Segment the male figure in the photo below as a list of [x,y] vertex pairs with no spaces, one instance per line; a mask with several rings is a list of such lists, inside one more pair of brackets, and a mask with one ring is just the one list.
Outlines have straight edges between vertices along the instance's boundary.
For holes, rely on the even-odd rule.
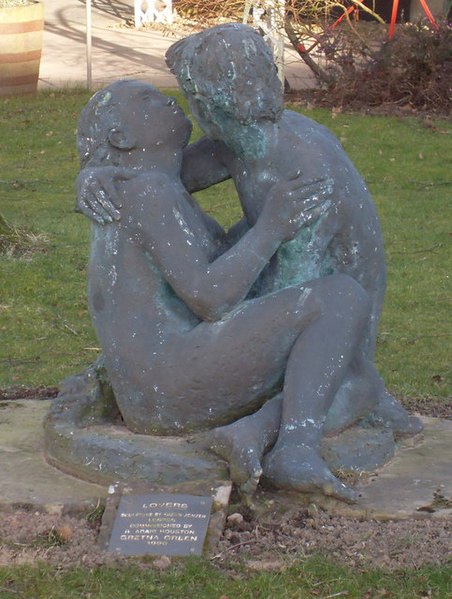
[[383,381],[376,373],[373,364],[378,326],[386,285],[386,268],[383,244],[379,222],[372,199],[363,180],[337,140],[327,129],[301,114],[284,110],[282,90],[271,53],[261,36],[249,26],[231,23],[211,28],[176,42],[167,52],[167,62],[189,102],[190,110],[206,134],[205,138],[189,147],[184,154],[182,178],[187,189],[194,192],[232,176],[245,214],[245,221],[238,230],[242,231],[254,223],[260,212],[266,192],[275,181],[287,180],[290,173],[298,172],[307,180],[325,175],[333,180],[332,209],[300,231],[296,238],[281,247],[253,289],[255,295],[334,273],[345,273],[357,280],[367,292],[371,301],[371,311],[360,355],[353,363],[327,417],[324,431],[332,434],[346,428],[360,417],[373,411],[374,418],[394,430],[396,434],[411,434],[421,429],[420,422],[408,416],[404,409],[385,391]]
[[[104,353],[106,367],[122,415],[129,429],[146,434],[175,434],[227,424],[258,409],[283,381],[283,424],[286,465],[282,459],[280,475],[299,490],[319,490],[349,501],[354,493],[333,476],[320,456],[322,420],[350,363],[359,349],[364,323],[368,317],[369,301],[362,287],[346,275],[334,275],[288,287],[254,299],[244,300],[265,265],[281,244],[291,239],[306,222],[328,210],[329,183],[302,185],[299,177],[272,187],[258,219],[233,247],[218,257],[218,241],[209,223],[188,195],[179,178],[183,148],[189,139],[190,125],[177,105],[147,84],[123,80],[94,95],[80,118],[78,144],[83,167],[128,170],[129,178],[118,185],[118,196],[122,204],[121,219],[102,226],[94,225],[89,268],[89,302],[95,328]],[[248,420],[248,451],[255,451],[263,432],[253,427],[253,420]],[[252,455],[247,461],[255,467]]]

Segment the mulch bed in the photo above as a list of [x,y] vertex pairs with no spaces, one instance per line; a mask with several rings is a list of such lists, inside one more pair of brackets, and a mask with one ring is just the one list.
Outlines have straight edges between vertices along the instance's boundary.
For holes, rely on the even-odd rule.
[[[265,516],[258,517],[248,507],[230,515],[225,530],[211,561],[222,569],[232,569],[241,564],[252,570],[284,570],[293,561],[314,554],[321,554],[331,561],[354,568],[365,569],[381,568],[387,570],[414,569],[429,565],[448,564],[452,524],[446,520],[428,518],[416,520],[381,522],[334,516],[313,507],[299,508],[283,514],[269,511]],[[61,570],[80,566],[90,568],[103,565],[117,565],[126,561],[101,550],[97,544],[98,521],[91,521],[89,517],[69,517],[18,510],[0,514],[0,566],[28,564],[36,564],[43,561]],[[144,567],[168,567],[171,559],[140,562]]]

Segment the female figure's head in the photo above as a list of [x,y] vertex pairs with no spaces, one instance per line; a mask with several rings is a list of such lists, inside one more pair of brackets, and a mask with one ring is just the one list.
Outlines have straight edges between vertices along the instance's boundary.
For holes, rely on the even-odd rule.
[[77,133],[77,144],[82,168],[87,166],[120,165],[121,154],[130,153],[137,149],[142,150],[171,151],[175,148],[183,148],[188,142],[191,131],[191,124],[174,100],[163,95],[151,85],[140,81],[130,80],[120,80],[94,94],[80,114]]

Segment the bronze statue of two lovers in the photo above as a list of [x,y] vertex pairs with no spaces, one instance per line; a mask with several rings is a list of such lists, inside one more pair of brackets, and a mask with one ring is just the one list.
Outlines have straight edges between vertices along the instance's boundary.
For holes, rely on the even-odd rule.
[[[142,81],[121,80],[94,94],[80,116],[77,141],[82,165],[77,182],[78,208],[93,221],[88,277],[89,306],[117,406],[128,430],[146,435],[180,435],[210,430],[211,449],[229,462],[232,481],[252,492],[262,477],[276,488],[323,493],[345,501],[356,501],[355,492],[332,473],[321,453],[322,437],[335,435],[360,422],[392,431],[394,437],[413,434],[423,428],[388,392],[373,363],[377,331],[385,289],[385,258],[378,216],[365,183],[335,137],[327,129],[303,115],[284,109],[282,89],[271,53],[260,34],[246,25],[232,23],[213,27],[176,42],[167,52],[167,62],[188,101],[191,112],[206,136],[190,145],[191,124],[178,104]],[[209,187],[232,177],[243,211],[243,218],[226,232],[189,194]]]

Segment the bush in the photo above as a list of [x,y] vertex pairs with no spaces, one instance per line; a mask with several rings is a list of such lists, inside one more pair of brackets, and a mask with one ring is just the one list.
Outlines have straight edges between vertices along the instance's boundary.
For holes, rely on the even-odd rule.
[[[378,16],[367,7],[367,13],[355,10],[350,16],[345,15],[346,5],[334,0],[286,0],[286,31],[293,45],[317,78],[320,89],[310,94],[312,99],[325,105],[348,108],[392,106],[448,115],[451,111],[452,51],[452,29],[446,21],[436,28],[426,21],[398,25],[394,39],[388,40],[387,27]],[[245,4],[244,0],[175,0],[174,4],[180,16],[193,20],[204,26],[223,20],[241,21]],[[355,20],[364,14],[374,19],[371,23]],[[336,27],[330,27],[340,15],[344,16],[342,23]]]
[[245,0],[199,0],[195,1],[191,0],[173,0],[173,7],[176,9],[179,16],[185,18],[193,20],[201,24],[208,24],[219,19],[230,20],[241,20],[243,15]]
[[390,105],[441,114],[449,114],[451,110],[452,52],[452,28],[446,23],[440,24],[438,30],[425,22],[400,24],[393,39],[389,40],[385,29],[377,24],[363,23],[365,38],[363,42],[363,29],[344,27],[333,29],[326,28],[316,36],[319,47],[317,57],[321,56],[323,63],[322,69],[315,73],[322,89],[313,95],[324,104],[352,108],[360,108],[364,105],[371,107]]

